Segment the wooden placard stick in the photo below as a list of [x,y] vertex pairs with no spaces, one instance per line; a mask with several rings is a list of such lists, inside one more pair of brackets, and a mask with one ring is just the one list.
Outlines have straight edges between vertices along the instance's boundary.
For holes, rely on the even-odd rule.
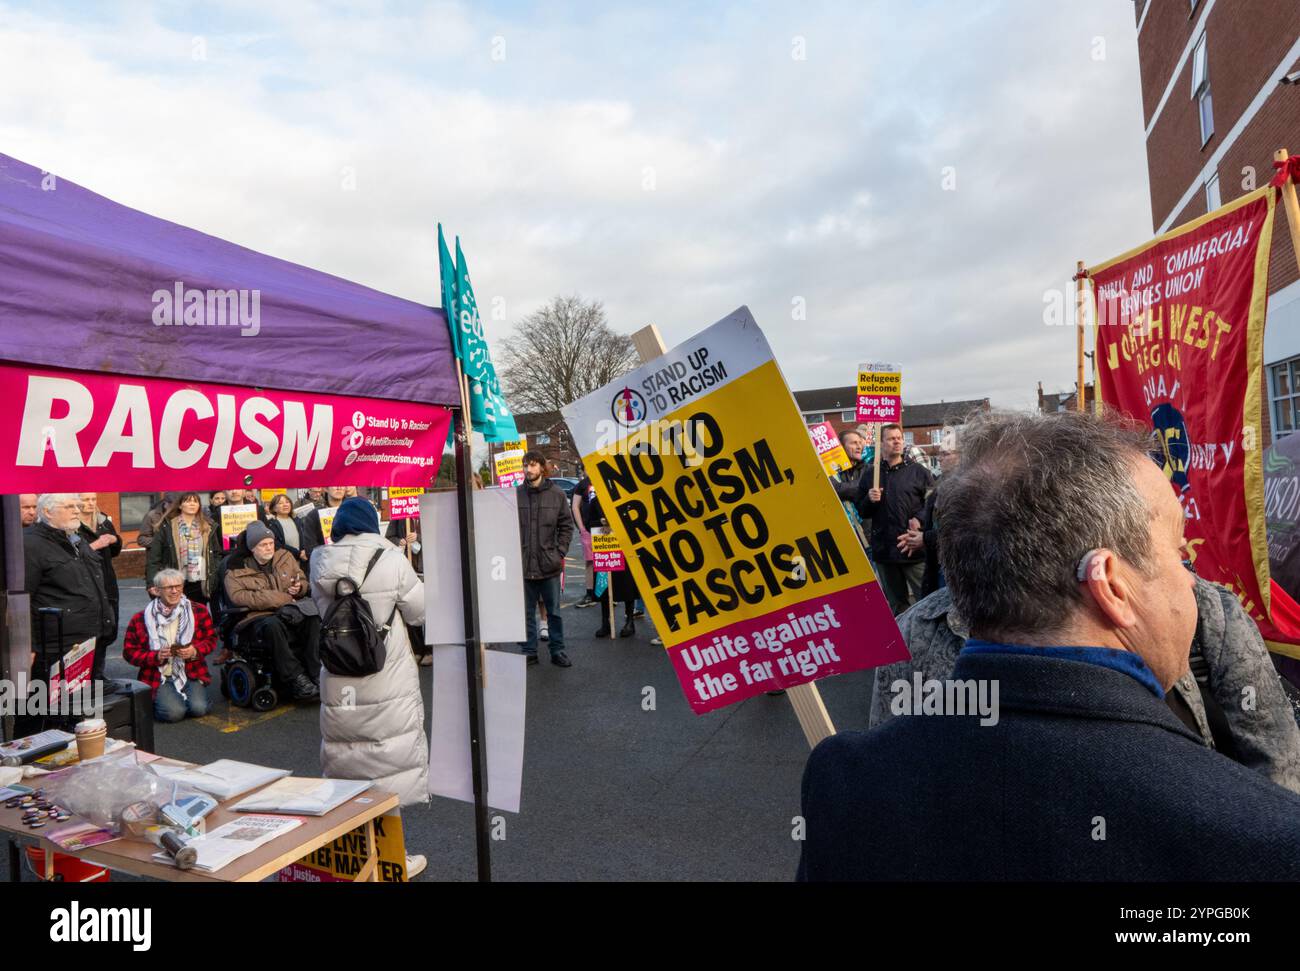
[[[822,740],[836,733],[832,722],[814,682],[790,687],[786,692],[810,747],[814,747]],[[650,324],[634,333],[632,341],[644,363],[662,355],[668,350],[655,324]]]
[[872,423],[874,445],[873,454],[873,488],[880,489],[880,464],[882,443],[881,438],[881,422]]
[[[1281,193],[1297,266],[1300,267],[1300,203],[1297,199],[1297,194],[1295,183],[1288,177],[1281,187]],[[1274,157],[1275,162],[1287,163],[1291,156],[1286,148],[1281,148],[1275,152]]]

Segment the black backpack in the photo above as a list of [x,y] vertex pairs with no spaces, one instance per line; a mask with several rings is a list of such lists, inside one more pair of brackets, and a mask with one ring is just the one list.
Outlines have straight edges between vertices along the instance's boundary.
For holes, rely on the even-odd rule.
[[356,677],[374,674],[383,669],[386,659],[386,639],[397,613],[397,603],[385,626],[376,625],[369,604],[358,592],[385,550],[381,548],[374,553],[359,584],[349,577],[342,577],[335,583],[335,598],[322,619],[320,634],[320,659],[327,671],[337,676]]

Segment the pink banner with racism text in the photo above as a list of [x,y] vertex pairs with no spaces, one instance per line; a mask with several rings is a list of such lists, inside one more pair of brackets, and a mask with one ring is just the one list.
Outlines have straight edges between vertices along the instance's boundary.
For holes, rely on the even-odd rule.
[[444,407],[398,401],[117,376],[0,362],[0,493],[204,489],[241,482],[250,487],[273,481],[277,487],[302,487],[344,483],[357,486],[426,486],[436,477],[451,417]]

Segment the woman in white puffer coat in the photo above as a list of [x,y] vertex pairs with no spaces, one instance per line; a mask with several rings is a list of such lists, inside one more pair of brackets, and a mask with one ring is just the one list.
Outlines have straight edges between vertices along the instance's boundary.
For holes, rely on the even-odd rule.
[[[376,788],[397,793],[403,806],[428,802],[428,750],[418,666],[413,656],[407,628],[424,624],[425,604],[423,584],[399,549],[380,535],[377,512],[369,502],[356,498],[345,500],[334,517],[330,543],[312,551],[310,569],[312,596],[323,617],[334,600],[336,581],[346,576],[356,581],[377,625],[383,625],[398,608],[387,639],[385,666],[372,676],[354,677],[335,676],[322,667],[320,681],[321,766],[324,777],[374,780]],[[384,550],[363,583],[368,565],[377,550]],[[423,858],[408,858],[408,870],[423,866]]]

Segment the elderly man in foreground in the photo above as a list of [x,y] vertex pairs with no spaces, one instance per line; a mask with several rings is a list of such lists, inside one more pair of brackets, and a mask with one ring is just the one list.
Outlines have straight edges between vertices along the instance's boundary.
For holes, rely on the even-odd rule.
[[1184,674],[1197,617],[1192,576],[1184,567],[1183,512],[1167,481],[1148,457],[1146,437],[1129,427],[1077,413],[987,416],[972,423],[963,439],[964,463],[938,497],[945,533],[939,556],[955,604],[972,632],[951,676],[966,691],[933,692],[940,699],[995,698],[996,712],[960,714],[921,703],[874,731],[836,735],[816,747],[804,772],[803,801],[807,832],[798,874],[804,880],[1300,880],[1300,797],[1207,748],[1163,703],[1164,692]]

